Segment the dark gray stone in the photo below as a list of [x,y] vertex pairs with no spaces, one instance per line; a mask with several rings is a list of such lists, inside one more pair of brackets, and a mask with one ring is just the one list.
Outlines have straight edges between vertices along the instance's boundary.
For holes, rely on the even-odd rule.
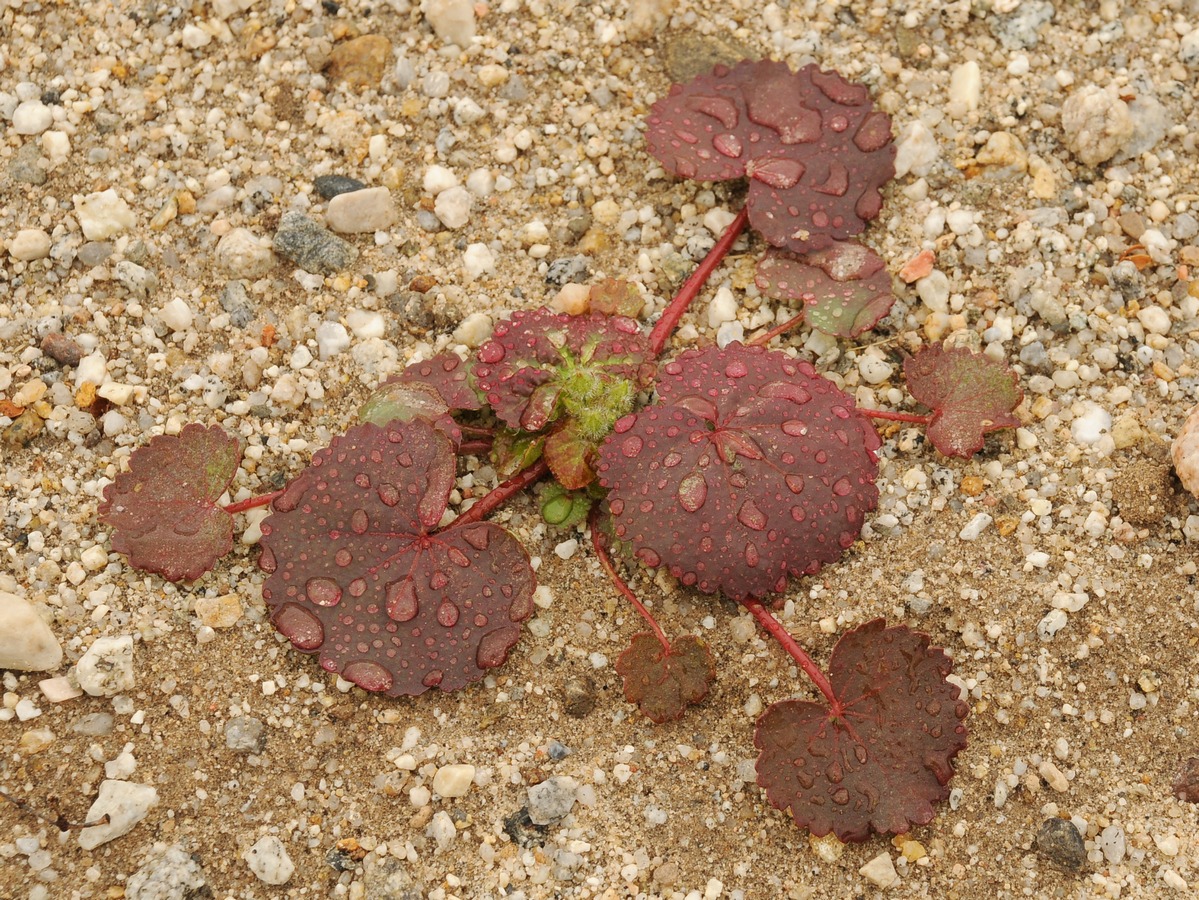
[[219,300],[222,309],[230,316],[230,323],[237,328],[244,328],[252,322],[256,314],[255,306],[248,296],[244,282],[237,280],[233,280],[226,283]]
[[366,185],[362,182],[344,175],[323,175],[316,178],[313,183],[314,188],[320,197],[327,200],[339,195],[363,189]]
[[592,273],[587,258],[581,255],[556,259],[549,265],[545,279],[548,284],[560,286],[570,283],[586,283]]
[[274,251],[306,271],[317,273],[332,274],[348,269],[358,257],[358,250],[299,211],[289,211],[283,215],[273,241]]
[[1046,820],[1039,830],[1036,839],[1036,849],[1039,855],[1056,867],[1065,871],[1074,873],[1082,871],[1087,861],[1087,853],[1084,841],[1077,828],[1068,820],[1055,817]]

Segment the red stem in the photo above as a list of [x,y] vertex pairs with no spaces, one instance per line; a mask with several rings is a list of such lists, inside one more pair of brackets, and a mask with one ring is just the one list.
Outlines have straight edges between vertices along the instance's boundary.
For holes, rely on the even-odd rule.
[[906,423],[919,424],[927,426],[932,422],[933,415],[921,415],[895,412],[858,407],[858,411],[873,418]]
[[633,606],[650,627],[667,654],[671,653],[671,645],[667,637],[654,617],[628,586],[616,570],[604,545],[596,513],[599,508],[594,508],[589,520],[593,546],[598,559],[617,589]]
[[844,715],[843,705],[834,692],[830,682],[825,674],[783,626],[759,600],[745,599],[740,602],[757,620],[760,625],[773,637],[777,640],[814,683],[829,703],[832,714],[836,716]]
[[518,493],[544,476],[549,471],[545,459],[540,459],[493,489],[446,527],[450,529],[482,520]]
[[493,442],[489,439],[479,439],[481,440],[468,441],[461,444],[458,449],[459,455],[481,455],[487,453],[492,447]]
[[262,495],[253,496],[222,507],[228,513],[233,514],[268,505],[284,493],[283,489]]
[[766,346],[770,341],[784,333],[802,321],[804,317],[803,311],[767,332],[755,338],[748,342],[750,346]]
[[714,270],[718,267],[746,226],[748,219],[748,209],[743,207],[699,265],[683,284],[652,330],[649,339],[651,352],[656,356],[660,355],[675,328],[690,304],[698,294]]

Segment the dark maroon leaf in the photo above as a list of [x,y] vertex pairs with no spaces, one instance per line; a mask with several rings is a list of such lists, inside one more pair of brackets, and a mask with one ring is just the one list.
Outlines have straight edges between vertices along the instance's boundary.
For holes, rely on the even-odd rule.
[[828,334],[844,338],[853,338],[869,330],[888,314],[895,299],[890,277],[881,258],[871,249],[857,242],[837,242],[822,250],[802,255],[779,249],[770,249],[757,266],[756,284],[766,295],[804,309],[806,321],[815,328]]
[[802,252],[857,234],[881,211],[881,189],[894,174],[894,154],[890,116],[875,110],[865,87],[811,64],[794,73],[784,63],[765,60],[742,62],[730,69],[722,65],[682,86],[674,85],[669,95],[655,104],[647,118],[646,140],[650,152],[674,175],[699,180],[722,180],[749,175],[750,185],[747,203],[750,224],[774,245]]
[[473,373],[477,383],[496,415],[510,427],[526,431],[539,431],[564,414],[577,421],[592,440],[604,435],[615,419],[627,412],[638,389],[648,384],[653,375],[652,355],[637,323],[629,318],[602,315],[570,316],[543,309],[515,312],[511,319],[496,326],[492,338],[479,349]]
[[703,701],[715,676],[715,666],[705,643],[693,635],[684,635],[673,642],[668,653],[654,633],[645,632],[634,635],[629,647],[619,657],[615,667],[624,680],[624,690],[627,701],[638,704],[642,712],[656,724],[678,719],[683,716],[687,706]]
[[758,782],[774,807],[790,811],[797,824],[819,837],[832,832],[842,841],[865,841],[871,833],[898,834],[933,820],[934,804],[949,795],[946,786],[954,773],[951,762],[966,745],[967,703],[958,698],[958,688],[946,681],[953,663],[941,649],[930,647],[928,637],[902,626],[887,628],[880,618],[845,634],[835,646],[830,663],[830,678],[839,709],[808,701],[788,700],[770,706],[758,720],[754,743],[761,752],[757,761]]
[[1186,758],[1176,772],[1172,785],[1172,794],[1184,802],[1199,803],[1199,758],[1195,757]]
[[128,555],[131,564],[137,568],[159,574],[173,582],[196,579],[232,548],[233,517],[216,504],[235,476],[240,460],[239,442],[218,426],[206,427],[194,423],[185,426],[177,436],[158,435],[131,455],[129,471],[121,474],[104,491],[104,499],[98,509],[100,520],[114,529],[111,538],[112,549]]
[[446,351],[427,360],[409,365],[394,379],[402,383],[422,384],[435,390],[449,410],[473,411],[481,409],[483,404],[471,383],[470,366],[451,351]]
[[942,454],[968,458],[983,447],[985,434],[999,429],[1017,427],[1021,422],[1012,412],[1024,398],[1016,374],[1003,364],[961,346],[948,350],[938,344],[925,347],[905,361],[904,372],[908,390],[916,400],[933,410],[932,420],[927,429],[927,436]]
[[520,624],[531,614],[534,577],[525,549],[509,533],[492,523],[475,523],[434,533],[454,485],[454,459],[449,440],[425,421],[355,426],[314,456],[311,463],[273,504],[272,513],[262,524],[261,568],[270,575],[262,589],[276,627],[302,652],[317,653],[322,667],[364,688],[393,695],[418,694],[433,686],[450,692],[484,676],[487,670],[503,663],[520,635]]
[[661,402],[620,420],[601,448],[597,470],[601,485],[606,487],[616,535],[649,567],[664,565],[686,584],[739,599],[782,590],[789,575],[810,574],[840,557],[859,535],[866,513],[875,507],[878,437],[872,426],[856,411],[852,399],[805,364],[780,353],[734,343],[723,349],[691,350],[664,366],[656,388]]

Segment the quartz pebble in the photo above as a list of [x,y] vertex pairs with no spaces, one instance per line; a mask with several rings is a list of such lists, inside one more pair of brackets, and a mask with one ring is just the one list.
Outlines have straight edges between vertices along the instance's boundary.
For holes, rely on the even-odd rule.
[[455,798],[465,796],[469,790],[475,776],[476,768],[466,763],[441,766],[433,777],[433,791],[444,798]]
[[333,78],[357,86],[371,86],[379,84],[389,61],[391,53],[391,41],[381,35],[361,35],[339,44],[333,49],[328,61],[328,71]]
[[235,752],[248,753],[261,753],[265,746],[267,738],[264,725],[260,719],[247,716],[239,716],[231,719],[226,723],[224,732],[226,748]]
[[568,283],[563,286],[551,300],[549,305],[554,311],[571,315],[580,315],[586,311],[590,296],[590,289],[586,284]]
[[128,230],[136,224],[136,216],[126,201],[118,195],[114,188],[76,198],[74,203],[75,213],[85,237],[92,241],[102,241]]
[[468,46],[475,35],[476,26],[473,0],[423,0],[421,6],[424,16],[438,38],[464,48]]
[[1122,150],[1134,135],[1134,123],[1127,104],[1118,95],[1115,89],[1088,84],[1071,94],[1062,106],[1061,119],[1067,147],[1085,164],[1094,166],[1110,159]]
[[1109,435],[1112,423],[1111,415],[1101,407],[1092,404],[1088,406],[1085,412],[1071,423],[1071,434],[1074,440],[1081,445],[1089,447],[1097,444],[1105,437]]
[[460,228],[468,222],[473,204],[473,196],[465,187],[455,186],[438,193],[434,206],[434,212],[440,222],[446,227],[452,230]]
[[897,178],[910,174],[921,177],[929,174],[940,157],[940,151],[935,137],[926,125],[917,119],[910,122],[903,127],[896,141],[896,155],[894,164]]
[[206,895],[207,883],[205,874],[197,858],[180,845],[176,844],[165,847],[158,845],[139,869],[126,882],[124,892],[125,900],[196,900]]
[[201,623],[213,628],[229,628],[238,622],[242,614],[242,607],[239,596],[235,594],[229,594],[214,598],[202,597],[197,599],[195,603],[195,611]]
[[345,326],[335,322],[325,322],[317,327],[316,336],[319,358],[326,360],[343,352],[351,346],[352,340]]
[[888,852],[883,852],[872,859],[859,869],[859,873],[871,883],[882,889],[888,888],[898,880],[898,875],[893,861]]
[[269,885],[281,885],[289,881],[294,872],[295,867],[285,847],[278,837],[270,834],[262,837],[250,848],[243,855],[252,873],[261,881]]
[[707,318],[709,327],[716,328],[726,322],[730,322],[736,319],[738,305],[735,296],[728,286],[722,285],[713,297],[709,304]]
[[570,776],[555,776],[529,788],[528,810],[531,821],[537,825],[548,825],[564,817],[572,810],[578,795],[578,783]]
[[81,688],[91,696],[113,696],[132,689],[136,683],[133,665],[134,645],[133,635],[98,638],[76,664],[75,674]]
[[51,242],[50,236],[43,229],[21,229],[9,243],[8,249],[9,253],[14,259],[22,261],[31,261],[46,258],[50,254]]
[[124,835],[145,818],[151,808],[158,803],[158,792],[154,787],[121,780],[107,779],[100,784],[98,796],[88,811],[85,821],[95,821],[106,815],[110,818],[107,823],[85,828],[79,831],[78,842],[83,849],[88,851]]
[[270,240],[255,234],[248,229],[239,227],[231,230],[218,241],[216,249],[216,263],[236,278],[257,279],[268,273],[275,263],[275,257]]
[[165,303],[160,312],[163,324],[172,331],[178,333],[187,331],[191,326],[194,320],[194,316],[188,304],[181,297],[176,297]]
[[487,274],[494,274],[496,270],[495,263],[495,258],[489,247],[483,243],[470,243],[463,254],[463,264],[468,277],[472,280],[477,279]]
[[391,227],[397,220],[398,214],[389,190],[385,187],[374,187],[338,194],[330,200],[325,217],[326,223],[331,230],[341,233],[356,233],[382,231]]
[[959,538],[964,541],[973,541],[978,539],[982,533],[994,520],[990,514],[980,512],[975,514],[967,524],[959,533]]
[[11,118],[13,131],[19,135],[38,135],[49,129],[53,122],[53,109],[38,100],[27,100],[18,105],[12,114]]
[[1184,488],[1199,499],[1199,404],[1189,411],[1183,424],[1171,447],[1171,455],[1175,471]]
[[31,604],[21,597],[6,591],[0,591],[0,669],[20,671],[44,671],[57,668],[63,660],[63,650],[53,632]]

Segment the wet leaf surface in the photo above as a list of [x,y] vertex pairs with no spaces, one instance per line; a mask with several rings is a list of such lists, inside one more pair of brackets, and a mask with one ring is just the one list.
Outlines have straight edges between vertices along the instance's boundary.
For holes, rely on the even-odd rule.
[[788,576],[813,573],[838,557],[857,539],[866,515],[877,503],[877,433],[854,408],[853,400],[808,366],[781,353],[732,343],[728,347],[689,351],[663,367],[656,387],[661,401],[617,422],[614,432],[601,447],[597,471],[608,496],[616,538],[631,545],[634,555],[651,568],[664,565],[683,582],[709,593],[719,590],[732,598],[758,597],[784,589]]
[[685,635],[673,641],[668,653],[656,636],[649,632],[635,634],[630,645],[619,657],[615,667],[624,680],[624,690],[627,701],[638,705],[642,712],[656,724],[681,718],[689,705],[698,703],[704,699],[715,676],[715,666],[705,643],[695,636]]
[[355,426],[322,450],[274,503],[272,514],[263,523],[261,567],[269,576],[262,590],[276,628],[303,652],[318,654],[321,667],[366,689],[395,695],[420,693],[434,686],[450,692],[478,679],[505,661],[531,611],[535,580],[526,552],[514,537],[494,523],[476,523],[435,533],[454,484],[453,452],[447,438],[427,423],[417,420],[380,427],[371,423]]
[[945,680],[953,664],[941,649],[930,647],[928,637],[902,626],[887,628],[879,618],[843,635],[834,648],[829,669],[830,680],[842,710],[840,716],[823,703],[789,700],[771,705],[758,720],[756,734],[758,782],[774,807],[789,811],[798,825],[818,836],[834,833],[841,841],[865,841],[871,833],[900,834],[934,819],[934,804],[947,798],[953,758],[965,748],[967,704],[958,698],[958,688]]
[[905,361],[904,372],[908,390],[916,400],[933,410],[932,420],[927,429],[927,437],[942,454],[967,458],[982,449],[986,433],[1000,429],[1018,427],[1021,421],[1012,413],[1023,399],[1016,374],[1003,363],[962,347],[947,350],[940,345],[929,345]]
[[175,581],[195,579],[207,571],[232,547],[233,517],[216,503],[234,478],[240,461],[239,442],[218,426],[207,427],[190,423],[177,434],[156,436],[130,456],[130,469],[106,487],[98,511],[100,520],[114,529],[111,540],[113,550],[127,554],[131,565]]

